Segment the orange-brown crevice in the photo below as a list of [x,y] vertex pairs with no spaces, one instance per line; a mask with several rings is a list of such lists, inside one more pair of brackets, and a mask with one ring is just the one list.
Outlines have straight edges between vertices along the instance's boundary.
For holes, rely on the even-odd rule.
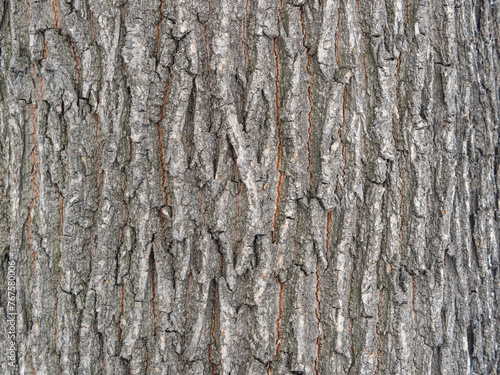
[[45,41],[45,34],[43,34],[44,36],[44,59],[46,59],[48,55],[48,43],[46,39]]
[[276,238],[275,234],[277,222],[277,220],[281,190],[281,185],[282,181],[283,173],[280,169],[281,157],[281,141],[280,118],[279,93],[279,76],[280,72],[279,67],[279,63],[277,45],[277,41],[275,37],[273,40],[273,47],[276,67],[275,90],[276,121],[277,143],[277,156],[276,169],[279,175],[278,179],[277,190],[276,208],[275,209],[273,224],[273,230],[271,233],[271,239],[274,244]]
[[123,358],[123,362],[124,360],[127,375],[131,375],[132,374],[131,371],[130,365],[128,360],[127,360]]
[[90,11],[90,20],[91,34],[93,38],[91,39],[95,40],[95,31],[94,20],[94,16],[92,11]]
[[394,142],[395,147],[397,148],[397,140],[395,136],[396,121],[394,117],[393,116],[392,123],[392,134]]
[[[402,52],[400,52],[400,53],[397,60],[396,65],[396,74],[399,75],[400,66],[401,62]],[[397,91],[397,86],[396,89]]]
[[358,8],[359,0],[355,0],[355,17],[358,25],[359,27],[359,15]]
[[[168,207],[168,196],[166,182],[166,170],[164,162],[163,146],[162,137],[161,124],[164,118],[164,111],[168,96],[170,84],[172,76],[170,72],[163,95],[162,103],[160,111],[160,118],[157,124],[158,137],[158,141],[160,157],[160,162],[162,173],[162,187],[164,199],[164,205]],[[163,227],[165,223],[162,215],[160,215],[160,220]]]
[[[38,78],[38,86],[40,98],[41,101],[43,101],[43,79],[42,75],[39,75]],[[44,44],[44,58],[48,57],[47,56],[47,51],[48,45],[46,41]],[[37,75],[35,70],[33,67],[33,74],[36,75]]]
[[59,28],[60,27],[59,22],[59,16],[57,4],[57,0],[52,0],[52,9],[54,14],[55,26],[57,28]]
[[215,284],[213,302],[213,318],[212,323],[211,338],[211,342],[208,347],[208,360],[211,366],[211,371],[212,375],[216,375],[216,368],[215,363],[213,363],[211,355],[212,353],[212,345],[215,344],[216,340],[215,335],[216,326],[217,300],[217,284]]
[[160,0],[160,3],[158,8],[158,12],[160,16],[160,19],[156,26],[156,30],[155,49],[155,57],[157,60],[158,54],[159,43],[160,35],[160,29],[161,23],[163,19],[163,6],[164,0]]
[[303,18],[303,11],[301,11],[300,16],[302,31],[302,43],[306,51],[307,60],[306,63],[306,71],[309,76],[309,83],[307,89],[307,95],[309,103],[308,122],[308,138],[307,142],[308,158],[308,164],[307,171],[309,175],[309,188],[311,188],[312,183],[311,160],[311,143],[312,113],[313,109],[312,94],[312,86],[313,76],[311,71],[310,62],[310,53],[309,49],[306,45],[306,37],[305,26]]

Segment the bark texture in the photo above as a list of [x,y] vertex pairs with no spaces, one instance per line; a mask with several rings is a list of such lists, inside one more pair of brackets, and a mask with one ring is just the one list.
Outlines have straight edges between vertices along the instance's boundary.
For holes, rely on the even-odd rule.
[[[0,3],[0,152],[0,346],[2,374],[256,374],[456,374],[500,374],[499,165],[500,83],[499,4],[486,0],[5,0]],[[9,261],[16,261],[17,369],[10,367],[4,357],[7,347],[7,273]]]

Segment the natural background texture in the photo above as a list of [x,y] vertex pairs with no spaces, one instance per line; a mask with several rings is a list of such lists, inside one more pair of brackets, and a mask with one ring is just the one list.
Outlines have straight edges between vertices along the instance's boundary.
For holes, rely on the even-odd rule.
[[[500,84],[500,8],[491,0],[5,0],[0,3],[0,147],[0,306],[1,374],[265,374],[500,374],[499,164]],[[5,358],[7,261],[17,260],[17,371],[9,370]]]

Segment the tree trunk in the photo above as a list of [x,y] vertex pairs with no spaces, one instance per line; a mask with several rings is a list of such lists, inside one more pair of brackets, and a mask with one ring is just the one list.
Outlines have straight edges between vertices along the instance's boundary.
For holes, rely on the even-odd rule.
[[495,1],[473,0],[115,0],[5,0],[0,5],[1,76],[0,235],[0,345],[2,374],[233,374],[500,374],[499,170],[500,78],[500,11]]

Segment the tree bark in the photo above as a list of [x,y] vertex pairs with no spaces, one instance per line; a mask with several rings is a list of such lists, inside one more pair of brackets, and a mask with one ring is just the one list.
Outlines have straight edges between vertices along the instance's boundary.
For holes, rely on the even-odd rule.
[[[500,374],[499,170],[500,78],[500,11],[495,1],[473,0],[114,0],[4,0],[0,5],[1,70],[0,75],[0,210],[0,349],[2,374],[275,374]],[[8,334],[14,316],[15,335]]]

